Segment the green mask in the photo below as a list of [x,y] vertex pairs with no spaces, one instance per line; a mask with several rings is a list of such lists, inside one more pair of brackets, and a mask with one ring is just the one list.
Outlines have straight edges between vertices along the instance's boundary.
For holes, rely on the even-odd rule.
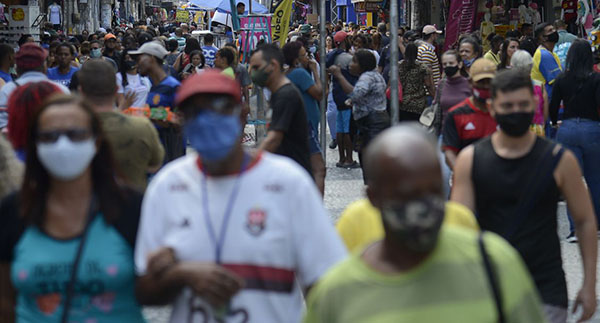
[[260,87],[265,87],[267,81],[270,76],[271,72],[267,72],[265,68],[269,65],[266,66],[261,69],[251,71],[251,79],[253,83]]

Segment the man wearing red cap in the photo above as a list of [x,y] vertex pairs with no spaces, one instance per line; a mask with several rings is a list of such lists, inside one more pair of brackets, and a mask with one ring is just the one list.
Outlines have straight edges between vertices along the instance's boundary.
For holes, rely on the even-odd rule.
[[[10,95],[17,87],[30,82],[50,81],[46,75],[47,68],[46,63],[47,51],[35,43],[27,43],[21,46],[15,57],[16,60],[18,79],[3,86],[0,90],[0,107],[6,107]],[[4,111],[0,113],[0,129],[5,128],[7,124],[7,113]],[[70,93],[69,89],[62,84],[56,83],[59,88],[66,94]]]
[[312,286],[328,268],[345,256],[346,251],[328,219],[320,197],[310,176],[291,160],[265,152],[246,151],[241,144],[242,129],[239,117],[242,103],[239,82],[216,71],[209,70],[185,80],[177,94],[176,102],[182,113],[186,136],[197,154],[190,154],[167,165],[160,171],[148,187],[142,208],[142,217],[135,250],[135,264],[140,276],[137,293],[142,304],[173,304],[172,322],[226,322],[237,319],[248,322],[299,322],[303,307],[302,292]]
[[[344,91],[337,79],[333,77],[332,84],[332,95],[338,110],[336,124],[336,139],[339,146],[339,161],[335,166],[343,168],[356,168],[360,167],[353,159],[353,144],[351,139],[350,130],[351,115],[352,107],[346,103],[349,97]],[[352,75],[349,71],[349,66],[352,61],[353,56],[349,54],[350,44],[347,38],[347,33],[343,31],[338,31],[334,36],[334,42],[337,48],[327,55],[326,65],[328,69],[333,65],[339,66],[345,79],[353,86],[357,81],[359,76]]]

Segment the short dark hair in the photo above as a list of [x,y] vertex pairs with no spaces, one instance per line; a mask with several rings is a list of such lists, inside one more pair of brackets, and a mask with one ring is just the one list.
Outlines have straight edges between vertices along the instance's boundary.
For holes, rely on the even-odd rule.
[[214,36],[211,34],[206,34],[204,37],[204,43],[213,43],[214,41]]
[[476,38],[469,36],[467,36],[460,40],[459,44],[459,48],[463,43],[467,43],[470,44],[473,48],[473,50],[477,58],[481,57],[483,53],[482,52],[482,48],[479,42]]
[[166,49],[170,52],[171,52],[175,51],[178,47],[178,41],[175,39],[168,39],[166,43]]
[[284,45],[282,49],[283,55],[285,60],[285,64],[289,65],[291,67],[295,60],[299,58],[299,54],[300,50],[303,46],[302,43],[298,42],[299,41],[295,41],[293,42],[289,42]]
[[366,49],[359,49],[354,55],[360,67],[362,73],[363,72],[371,71],[377,67],[377,63],[375,57],[371,51]]
[[28,38],[32,37],[32,35],[30,34],[23,34],[19,39],[17,43],[19,47],[26,43]]
[[253,54],[253,55],[259,52],[261,52],[263,56],[263,60],[266,62],[270,62],[271,60],[275,60],[279,63],[281,68],[283,67],[284,61],[284,57],[282,52],[279,47],[273,44],[265,44],[257,49]]
[[103,60],[96,59],[85,62],[78,73],[79,84],[84,95],[90,98],[109,98],[115,95],[117,90],[115,73],[114,68],[111,64]]
[[234,65],[233,64],[235,58],[235,54],[231,48],[229,47],[223,47],[217,51],[217,53],[219,56],[220,57],[225,58],[226,61],[228,66]]
[[73,56],[75,53],[75,52],[72,45],[68,43],[64,42],[62,42],[56,46],[56,52],[58,52],[59,48],[64,47],[68,48],[71,55]]
[[521,26],[521,30],[528,28],[533,27],[533,25],[529,23],[523,23]]
[[534,34],[536,41],[539,41],[541,36],[544,34],[544,31],[546,27],[551,26],[551,24],[547,22],[543,22],[545,23],[538,24],[536,28],[535,29]]
[[0,45],[0,62],[6,58],[11,54],[13,54],[15,53],[13,48],[10,45],[3,43],[1,44]]
[[509,92],[513,92],[523,88],[527,88],[533,95],[533,85],[531,79],[530,74],[520,69],[507,69],[500,72],[496,74],[491,83],[491,90],[492,98],[496,98],[499,91],[500,92],[505,93]]

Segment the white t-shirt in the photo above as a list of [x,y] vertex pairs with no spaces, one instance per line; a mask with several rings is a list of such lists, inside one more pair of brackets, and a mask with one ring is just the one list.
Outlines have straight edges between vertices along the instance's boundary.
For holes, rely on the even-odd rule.
[[117,93],[121,93],[121,94],[133,92],[137,94],[136,98],[132,106],[133,107],[145,107],[148,93],[152,85],[150,79],[147,77],[143,77],[138,74],[130,75],[132,74],[126,74],[128,83],[124,90],[122,84],[122,77],[121,73],[116,73]]
[[[288,158],[267,153],[263,153],[236,182],[237,175],[214,178],[208,177],[206,184],[208,195],[208,215],[218,240],[225,211],[235,184],[239,185],[239,193],[234,201],[222,248],[221,259],[224,266],[246,279],[246,287],[231,300],[230,308],[236,315],[227,317],[226,322],[241,322],[240,317],[247,316],[247,322],[276,323],[282,322],[291,323],[300,322],[303,309],[302,288],[312,285],[333,265],[346,256],[346,250],[329,219],[313,181],[305,171]],[[200,170],[197,155],[192,153],[165,166],[150,183],[144,199],[135,253],[135,263],[138,274],[143,275],[146,270],[148,254],[164,246],[173,248],[178,259],[182,261],[216,262],[215,244],[207,228],[207,222],[204,210],[202,182],[204,175]],[[213,309],[186,287],[174,302],[171,322],[215,322],[204,320],[202,313],[206,312],[212,318]]]

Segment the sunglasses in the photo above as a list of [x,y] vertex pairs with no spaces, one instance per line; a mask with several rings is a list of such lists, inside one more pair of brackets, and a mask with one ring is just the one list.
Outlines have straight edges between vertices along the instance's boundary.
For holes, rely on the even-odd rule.
[[80,142],[89,139],[92,135],[90,130],[79,128],[73,129],[60,130],[42,131],[37,135],[37,141],[40,143],[54,143],[63,135],[68,137],[71,141],[76,142]]

